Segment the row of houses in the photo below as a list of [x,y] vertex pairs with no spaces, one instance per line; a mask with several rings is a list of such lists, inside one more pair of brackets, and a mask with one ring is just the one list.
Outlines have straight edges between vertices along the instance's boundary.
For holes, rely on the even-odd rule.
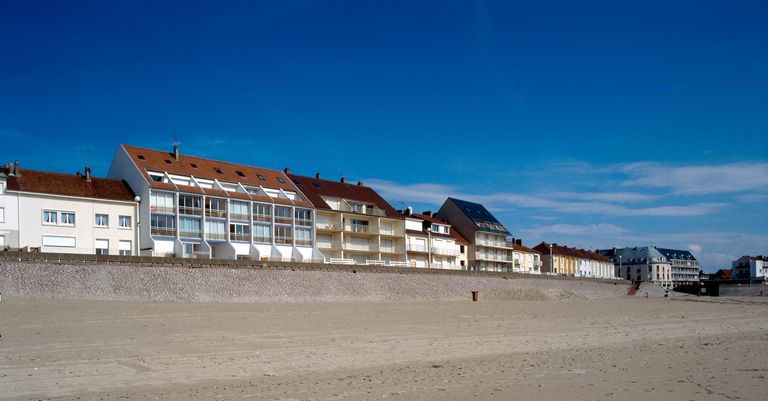
[[361,182],[323,179],[319,173],[312,176],[297,175],[287,169],[279,171],[181,154],[177,145],[169,152],[120,144],[106,178],[93,177],[89,168],[74,175],[25,170],[17,163],[6,165],[0,173],[0,249],[19,249],[27,251],[229,259],[375,265],[567,275],[576,277],[619,278],[635,281],[654,281],[669,287],[698,275],[698,262],[689,252],[651,247],[593,251],[546,243],[528,248],[481,204],[449,197],[436,212],[415,213],[411,207],[397,211],[375,191]]

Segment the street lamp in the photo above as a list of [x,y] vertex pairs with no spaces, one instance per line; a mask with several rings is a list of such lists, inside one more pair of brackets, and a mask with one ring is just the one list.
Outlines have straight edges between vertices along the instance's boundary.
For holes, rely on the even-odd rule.
[[427,249],[428,247],[428,255],[427,268],[431,268],[431,246],[432,248],[431,233],[432,232],[431,227],[431,226],[427,228],[428,238]]
[[550,252],[550,272],[551,274],[555,272],[554,266],[553,251],[553,244],[549,244]]
[[620,278],[623,274],[622,260],[623,256],[623,255],[619,255],[619,259],[620,265],[618,277]]

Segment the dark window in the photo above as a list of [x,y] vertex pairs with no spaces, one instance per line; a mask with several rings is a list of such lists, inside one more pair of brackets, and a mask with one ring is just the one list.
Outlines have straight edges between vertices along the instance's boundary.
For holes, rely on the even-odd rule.
[[281,177],[279,177],[277,178],[280,183],[285,183],[285,180]]
[[239,175],[237,176],[244,177],[245,177],[245,174],[241,171],[240,172],[239,170],[235,172]]
[[460,253],[463,254],[465,253],[465,249],[464,245],[461,245],[460,248]]
[[261,180],[265,180],[265,177],[261,174],[257,174],[257,177]]
[[191,167],[196,168],[198,168],[198,165],[195,163],[191,163]]
[[138,158],[141,160],[145,160],[145,157],[142,155],[138,155]]
[[223,174],[223,171],[219,168],[218,167],[214,167],[215,172],[219,174]]
[[168,164],[172,164],[172,163],[169,159],[165,159],[165,163]]

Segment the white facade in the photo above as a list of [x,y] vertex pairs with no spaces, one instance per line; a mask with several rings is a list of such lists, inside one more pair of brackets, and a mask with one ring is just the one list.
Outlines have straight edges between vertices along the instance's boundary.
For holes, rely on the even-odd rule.
[[7,248],[12,249],[20,248],[18,236],[19,236],[18,199],[17,194],[7,194],[7,177],[4,173],[0,172],[0,251]]
[[405,219],[406,235],[406,248],[409,267],[462,270],[466,268],[466,246],[457,242],[455,238],[451,236],[451,226],[446,223],[440,223],[420,217],[420,215],[406,215]]
[[732,262],[732,277],[741,279],[744,278],[761,278],[765,280],[768,279],[768,257],[758,256],[756,257],[744,256]]

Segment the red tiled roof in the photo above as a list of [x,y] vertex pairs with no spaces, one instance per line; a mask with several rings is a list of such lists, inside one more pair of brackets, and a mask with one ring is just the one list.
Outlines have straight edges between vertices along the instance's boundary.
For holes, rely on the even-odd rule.
[[287,174],[291,180],[316,208],[323,209],[332,210],[330,206],[322,199],[322,196],[345,199],[370,204],[374,204],[385,212],[386,217],[402,219],[403,217],[388,203],[377,193],[371,188],[366,186],[339,182],[291,174]]
[[237,192],[230,192],[193,187],[153,181],[147,171],[166,172],[170,174],[213,180],[217,179],[222,182],[237,183],[256,187],[260,186],[294,192],[301,196],[301,192],[282,171],[255,167],[180,154],[178,162],[174,157],[172,153],[126,145],[121,145],[139,169],[152,188],[195,193],[202,193],[241,199],[300,206],[305,207],[312,207],[308,201],[301,199],[292,201],[288,199],[274,198]]
[[514,250],[530,253],[542,254],[542,252],[538,251],[538,250],[527,247],[523,245],[519,245],[515,244],[513,247]]
[[135,195],[125,182],[118,180],[92,177],[90,182],[82,175],[56,173],[22,169],[19,176],[7,176],[7,190],[16,191],[78,197],[110,200],[134,202]]
[[447,222],[442,220],[434,217],[435,216],[429,216],[422,214],[415,214],[415,213],[410,216],[412,216],[419,219],[431,222],[432,223],[446,225],[450,226],[451,225]]
[[[609,263],[614,263],[611,259],[605,257],[595,252],[582,249],[572,248],[554,244],[552,244],[552,254],[557,255],[570,256],[575,258],[588,259]],[[543,242],[532,249],[548,255],[550,252],[549,244]]]

